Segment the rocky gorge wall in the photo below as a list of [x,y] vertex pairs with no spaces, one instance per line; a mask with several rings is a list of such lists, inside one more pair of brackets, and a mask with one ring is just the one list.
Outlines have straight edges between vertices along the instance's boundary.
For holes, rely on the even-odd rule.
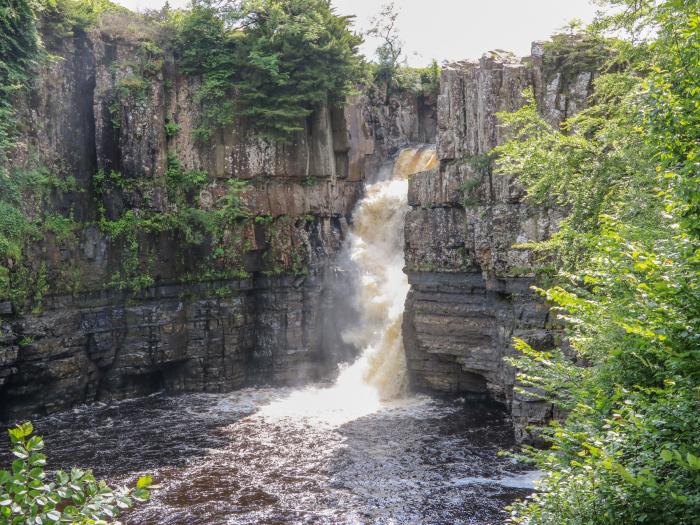
[[524,189],[512,178],[499,173],[489,153],[506,138],[495,114],[514,110],[525,104],[524,91],[531,88],[543,117],[555,126],[583,107],[593,88],[594,70],[585,66],[563,72],[542,43],[535,43],[530,57],[521,59],[504,52],[491,52],[478,61],[456,63],[443,68],[438,103],[437,149],[440,167],[411,177],[409,188],[409,211],[405,226],[406,269],[411,287],[406,303],[403,330],[408,366],[413,386],[419,390],[486,395],[502,400],[510,407],[518,440],[536,440],[527,428],[529,423],[540,423],[554,416],[552,406],[515,391],[515,371],[503,359],[515,353],[511,340],[517,336],[539,350],[553,347],[561,336],[547,305],[530,288],[536,281],[539,264],[528,250],[517,249],[517,244],[548,239],[564,214],[561,209],[534,207],[524,202]]
[[[343,108],[320,106],[289,145],[262,142],[243,123],[223,129],[204,142],[193,139],[198,116],[197,79],[183,77],[159,31],[129,14],[117,13],[89,32],[61,40],[53,59],[44,63],[27,97],[17,104],[23,126],[12,168],[49,170],[61,191],[52,191],[48,202],[56,213],[73,221],[70,235],[49,232],[29,243],[26,267],[15,271],[16,281],[33,307],[21,308],[18,299],[0,302],[0,419],[53,411],[100,399],[121,398],[159,391],[220,391],[260,383],[290,384],[318,377],[335,363],[334,299],[327,284],[335,279],[332,262],[344,238],[352,208],[362,193],[364,180],[403,145],[434,141],[436,108],[416,95],[395,96],[388,104],[368,92],[355,97]],[[240,197],[245,214],[215,240],[208,237],[193,241],[188,229],[171,227],[169,222],[187,213],[215,213],[217,204],[226,202],[231,180],[248,182]],[[184,196],[173,192],[171,178],[205,174],[200,188]],[[25,214],[40,213],[47,202],[24,196]]]

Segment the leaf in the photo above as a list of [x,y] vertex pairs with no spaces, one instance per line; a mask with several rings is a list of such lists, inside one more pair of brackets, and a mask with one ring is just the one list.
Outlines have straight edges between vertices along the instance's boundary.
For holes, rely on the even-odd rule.
[[696,456],[692,453],[688,452],[686,456],[687,461],[691,468],[695,469],[696,470],[700,470],[700,457]]
[[26,447],[28,451],[33,451],[40,450],[44,448],[44,444],[43,439],[39,436],[33,436],[27,441]]
[[139,478],[137,482],[137,488],[141,489],[150,487],[151,486],[153,481],[152,476],[148,475]]
[[25,465],[23,461],[20,459],[18,459],[12,462],[12,471],[15,476],[21,472],[25,469]]
[[42,467],[46,465],[46,456],[40,453],[36,453],[31,455],[28,459],[28,461],[29,465],[33,466]]

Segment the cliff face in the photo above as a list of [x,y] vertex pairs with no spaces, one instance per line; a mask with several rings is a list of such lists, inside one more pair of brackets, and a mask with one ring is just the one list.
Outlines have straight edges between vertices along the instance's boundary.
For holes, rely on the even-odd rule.
[[517,243],[544,240],[552,234],[562,216],[561,210],[536,208],[523,202],[523,188],[511,178],[497,172],[488,153],[505,139],[495,113],[515,110],[524,103],[523,92],[531,87],[544,117],[555,126],[582,106],[592,90],[593,71],[574,71],[566,78],[551,66],[542,44],[534,44],[532,57],[522,60],[508,54],[490,53],[477,62],[455,63],[443,70],[438,105],[437,147],[440,167],[411,177],[409,189],[410,210],[405,224],[406,268],[411,286],[407,300],[403,329],[408,364],[413,386],[425,390],[490,395],[509,404],[519,439],[533,439],[526,429],[527,423],[540,422],[553,416],[551,406],[514,392],[515,373],[502,359],[513,354],[512,337],[519,337],[540,350],[552,347],[559,336],[548,308],[529,288],[535,281],[537,265],[529,252],[513,248]]
[[[523,201],[524,191],[514,180],[496,172],[489,152],[505,139],[495,114],[523,105],[523,90],[532,88],[544,117],[556,125],[583,106],[592,89],[593,71],[560,68],[539,43],[526,60],[501,53],[443,68],[437,107],[421,97],[406,95],[390,99],[368,93],[355,96],[343,109],[322,104],[305,123],[305,129],[286,145],[263,142],[240,122],[199,141],[194,139],[200,111],[197,80],[180,75],[172,52],[152,45],[164,38],[147,24],[115,14],[116,18],[84,35],[62,41],[55,59],[43,65],[25,100],[19,101],[19,119],[24,124],[14,160],[16,169],[48,169],[54,189],[47,196],[23,195],[23,212],[31,217],[46,207],[75,224],[69,232],[54,227],[28,245],[25,266],[14,269],[16,298],[0,302],[0,418],[57,410],[88,401],[146,394],[164,388],[170,391],[223,391],[251,384],[301,382],[323,376],[347,350],[338,339],[337,313],[345,298],[332,295],[340,278],[332,266],[366,177],[404,145],[437,141],[439,167],[411,177],[405,232],[406,271],[411,285],[402,331],[411,381],[417,389],[493,396],[509,404],[520,439],[531,439],[525,425],[553,416],[551,407],[514,393],[515,374],[502,358],[512,354],[512,337],[520,337],[539,349],[553,346],[559,336],[547,307],[530,289],[536,277],[537,262],[514,244],[549,238],[562,214],[561,210],[534,208]],[[238,208],[230,226],[205,235],[190,230],[187,213],[206,221],[221,211],[222,202]],[[243,192],[230,194],[232,183],[248,182]],[[173,180],[195,184],[184,189],[173,186]],[[20,309],[22,303],[41,307]]]
[[[197,81],[180,75],[171,52],[149,48],[153,29],[126,18],[63,42],[56,52],[61,56],[44,65],[19,111],[24,126],[15,157],[15,167],[46,166],[63,189],[50,195],[51,207],[78,224],[71,236],[47,234],[30,245],[26,274],[33,295],[41,292],[41,309],[22,311],[8,301],[0,303],[0,418],[64,409],[80,402],[145,394],[164,388],[172,391],[220,391],[262,382],[293,383],[320,376],[335,362],[336,331],[331,317],[335,302],[326,284],[333,280],[332,260],[345,235],[350,213],[361,192],[364,178],[403,145],[434,140],[435,108],[408,94],[386,104],[375,102],[371,95],[357,95],[345,108],[319,107],[290,145],[275,145],[260,140],[241,124],[224,129],[205,141],[193,140],[198,114]],[[249,182],[240,198],[246,215],[215,242],[209,237],[194,243],[180,230],[162,226],[123,231],[103,227],[127,217],[150,224],[181,212],[184,203],[171,189],[170,179],[185,173],[205,173],[205,183],[187,198],[197,213],[213,212],[226,196],[230,180]],[[31,215],[35,200],[25,198],[26,213]],[[121,27],[129,27],[129,36],[121,35]]]

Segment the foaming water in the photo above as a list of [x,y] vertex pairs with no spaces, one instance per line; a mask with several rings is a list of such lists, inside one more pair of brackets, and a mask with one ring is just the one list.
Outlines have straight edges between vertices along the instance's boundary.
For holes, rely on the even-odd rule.
[[393,164],[389,175],[367,186],[365,196],[356,207],[352,229],[343,249],[346,253],[340,260],[349,260],[353,265],[359,315],[357,323],[342,334],[343,340],[357,347],[361,354],[353,364],[342,366],[334,385],[325,388],[311,387],[295,392],[285,399],[279,400],[262,409],[261,413],[267,416],[288,417],[305,417],[331,424],[341,424],[375,412],[387,402],[392,402],[392,406],[407,392],[406,365],[401,332],[404,304],[409,288],[407,277],[403,272],[404,262],[404,220],[408,210],[407,197],[409,175],[432,168],[437,161],[434,148],[409,148],[403,150]]
[[[94,405],[35,420],[35,427],[45,438],[51,468],[85,467],[117,484],[132,482],[142,473],[152,473],[158,486],[150,502],[129,512],[123,521],[126,525],[383,524],[461,524],[484,525],[503,522],[503,507],[516,497],[529,493],[533,476],[511,461],[499,458],[496,451],[513,446],[511,426],[500,406],[481,403],[471,406],[462,399],[436,399],[406,393],[406,368],[401,335],[402,310],[409,284],[403,272],[403,235],[408,175],[433,167],[435,152],[429,149],[404,150],[394,164],[393,171],[367,187],[366,195],[355,210],[353,228],[344,249],[356,280],[358,323],[341,334],[360,351],[358,359],[342,368],[333,384],[313,385],[303,389],[275,388],[246,389],[226,394],[160,395],[105,405]],[[0,447],[0,459],[8,454],[4,442]]]

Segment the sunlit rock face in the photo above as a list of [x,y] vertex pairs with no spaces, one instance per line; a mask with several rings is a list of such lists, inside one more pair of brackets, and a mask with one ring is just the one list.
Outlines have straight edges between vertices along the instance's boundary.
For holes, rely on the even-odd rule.
[[[252,384],[300,384],[332,372],[339,358],[352,353],[339,338],[335,317],[337,303],[329,284],[344,277],[335,270],[335,260],[345,240],[352,210],[364,191],[365,179],[408,143],[435,142],[435,104],[414,95],[394,97],[388,103],[371,93],[355,95],[343,108],[322,104],[307,121],[305,130],[284,146],[259,140],[242,122],[217,132],[207,141],[197,142],[192,134],[198,123],[197,80],[182,76],[171,53],[166,50],[156,72],[139,72],[142,42],[159,36],[159,29],[127,14],[116,14],[88,34],[65,39],[53,52],[60,58],[42,64],[37,80],[18,108],[23,127],[15,158],[15,168],[35,163],[48,167],[61,179],[75,178],[75,188],[69,189],[54,205],[84,223],[75,246],[61,246],[51,235],[35,244],[27,258],[37,269],[43,268],[49,283],[73,282],[69,293],[54,293],[44,298],[41,312],[15,312],[9,302],[0,302],[0,418],[53,411],[96,400],[130,397],[160,390],[221,392]],[[95,223],[100,206],[108,219],[116,219],[129,209],[137,214],[171,211],[166,176],[169,155],[175,155],[184,170],[205,170],[210,178],[198,197],[200,208],[209,210],[227,190],[228,179],[235,178],[250,182],[243,199],[248,212],[265,220],[246,222],[232,251],[249,277],[210,279],[199,275],[209,254],[207,246],[188,245],[168,232],[146,234],[138,239],[155,284],[135,294],[108,287],[123,262],[125,247],[105,234]],[[130,184],[97,196],[95,174],[116,171]],[[133,90],[135,76],[145,79],[147,88]],[[166,123],[177,123],[179,132],[166,134]]]
[[581,70],[573,81],[561,82],[561,73],[544,69],[545,53],[543,44],[535,43],[532,57],[523,60],[504,52],[491,52],[478,61],[453,63],[443,69],[438,100],[437,147],[439,166],[409,178],[408,201],[411,209],[406,218],[406,269],[411,287],[406,304],[403,331],[411,385],[424,391],[465,392],[494,397],[509,404],[519,440],[534,439],[525,429],[528,423],[545,421],[553,415],[551,406],[514,393],[515,373],[502,359],[513,354],[512,337],[520,337],[540,350],[552,347],[560,336],[548,308],[531,290],[537,265],[528,251],[516,249],[513,245],[549,238],[562,216],[562,210],[529,206],[523,202],[524,190],[514,179],[497,172],[484,156],[506,139],[495,114],[516,109],[524,103],[523,91],[532,88],[544,117],[555,125],[582,107],[590,93],[594,72]]

